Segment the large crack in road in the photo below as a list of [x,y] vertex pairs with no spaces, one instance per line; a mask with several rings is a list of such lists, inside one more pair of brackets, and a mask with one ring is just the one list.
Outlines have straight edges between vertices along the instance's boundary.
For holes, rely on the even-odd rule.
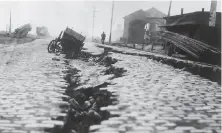
[[[108,76],[108,79],[111,80],[115,78],[121,77],[125,71],[121,68],[118,68],[111,66],[118,61],[107,56],[107,54],[103,54],[95,56],[91,55],[86,52],[82,52],[82,57],[85,57],[78,60],[68,61],[66,60],[65,62],[67,66],[67,71],[65,71],[66,75],[64,78],[69,84],[66,89],[66,95],[68,95],[70,104],[68,115],[68,118],[62,132],[65,133],[75,132],[80,133],[85,133],[89,132],[89,128],[91,125],[100,124],[102,120],[106,120],[109,118],[117,115],[111,115],[108,111],[104,110],[100,110],[100,108],[105,107],[109,105],[114,105],[118,102],[115,97],[112,93],[105,89],[108,86],[112,85],[106,80],[98,80]],[[82,109],[79,113],[75,111],[79,109],[76,108],[71,101],[73,99],[80,102],[81,99],[85,103],[87,102],[91,104],[86,109]],[[94,109],[95,113],[99,115],[99,119],[89,113],[94,107],[93,105],[97,105],[96,110]],[[102,104],[98,105],[98,97],[102,98]],[[77,97],[82,94],[86,97]],[[87,67],[88,71],[83,68]],[[85,115],[81,114],[85,111]],[[97,68],[100,66],[102,68]],[[81,67],[79,66],[81,63]]]
[[[46,49],[48,40],[36,40],[35,42],[17,46],[8,51],[2,50],[0,54],[6,54],[2,57],[6,60],[1,62],[1,73],[0,82],[1,86],[0,95],[0,132],[16,133],[41,132],[69,132],[73,129],[79,132],[109,132],[126,133],[135,132],[133,133],[144,132],[158,133],[165,132],[182,132],[206,132],[219,133],[221,121],[221,95],[220,84],[182,70],[174,68],[156,61],[142,57],[111,52],[100,55],[94,55],[85,51],[84,58],[77,60],[65,60],[62,56],[54,58],[55,55],[47,53]],[[75,123],[68,121],[72,116],[68,110],[71,106],[67,104],[69,100],[75,96],[76,92],[81,90],[88,98],[94,96],[93,92],[106,92],[110,102],[99,109],[109,114],[97,123],[89,123],[84,130],[78,130]],[[93,46],[95,50],[99,48]],[[87,43],[85,45],[92,45]]]

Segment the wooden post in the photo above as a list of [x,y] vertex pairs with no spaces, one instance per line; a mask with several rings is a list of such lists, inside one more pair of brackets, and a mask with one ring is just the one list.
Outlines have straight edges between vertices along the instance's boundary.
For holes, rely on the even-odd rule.
[[183,8],[181,8],[181,15],[183,15]]
[[9,30],[9,34],[11,34],[11,9],[10,11],[10,19]]
[[112,12],[111,17],[110,31],[109,42],[109,45],[111,45],[111,40],[112,28],[113,20],[113,16],[114,4],[114,0],[112,2],[112,9],[111,14]]
[[202,12],[204,12],[204,8],[202,8]]
[[168,16],[170,16],[171,7],[172,1],[170,1],[169,9],[168,12]]
[[214,27],[216,22],[216,11],[217,1],[216,0],[212,0],[211,2],[210,15],[209,22],[209,26],[210,26]]
[[94,6],[93,11],[93,18],[92,31],[92,43],[94,40],[93,41],[94,38],[94,24],[95,18],[95,14],[96,10],[95,12],[96,8]]

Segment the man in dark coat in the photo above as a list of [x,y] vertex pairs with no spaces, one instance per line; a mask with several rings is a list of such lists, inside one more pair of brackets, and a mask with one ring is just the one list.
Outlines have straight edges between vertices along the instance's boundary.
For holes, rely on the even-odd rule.
[[104,32],[101,34],[101,39],[103,45],[105,40],[106,34]]

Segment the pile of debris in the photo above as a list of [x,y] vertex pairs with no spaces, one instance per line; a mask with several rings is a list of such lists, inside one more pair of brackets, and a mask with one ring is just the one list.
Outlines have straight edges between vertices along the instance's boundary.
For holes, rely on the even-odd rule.
[[218,49],[205,43],[199,41],[185,36],[180,34],[168,31],[161,31],[156,35],[162,39],[167,41],[171,43],[185,52],[189,55],[193,57],[198,60],[208,63],[216,64],[220,64],[220,61],[221,51]]
[[8,35],[9,34],[5,31],[0,31],[0,37],[7,37]]
[[108,119],[110,116],[109,112],[100,110],[100,108],[108,105],[109,103],[110,105],[111,95],[109,91],[103,90],[92,91],[97,88],[86,88],[88,89],[79,90],[74,92],[74,96],[69,100],[70,105],[71,105],[69,109],[69,116],[68,121],[64,128],[65,132],[64,130],[65,133],[70,131],[71,130],[72,132],[85,133],[89,131],[89,128],[91,125],[98,124],[103,120],[106,119]]
[[48,28],[44,26],[40,27],[36,27],[36,34],[39,36],[49,36]]
[[31,30],[32,28],[30,24],[26,24],[16,29],[15,30],[13,33],[13,37],[19,38],[23,38],[27,36],[27,35]]

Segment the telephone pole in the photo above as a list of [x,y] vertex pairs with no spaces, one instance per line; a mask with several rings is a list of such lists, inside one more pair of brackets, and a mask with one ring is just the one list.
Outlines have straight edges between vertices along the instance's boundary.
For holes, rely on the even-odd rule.
[[111,19],[110,32],[109,40],[109,44],[111,44],[111,40],[112,28],[113,16],[114,4],[114,0],[112,2],[112,10]]
[[10,11],[10,21],[9,30],[9,34],[11,34],[11,9]]
[[95,15],[96,9],[97,8],[93,7],[93,18],[92,31],[92,40],[93,42],[94,30],[94,20],[96,16]]
[[170,2],[168,13],[168,16],[170,16],[171,7],[172,1],[172,0]]

